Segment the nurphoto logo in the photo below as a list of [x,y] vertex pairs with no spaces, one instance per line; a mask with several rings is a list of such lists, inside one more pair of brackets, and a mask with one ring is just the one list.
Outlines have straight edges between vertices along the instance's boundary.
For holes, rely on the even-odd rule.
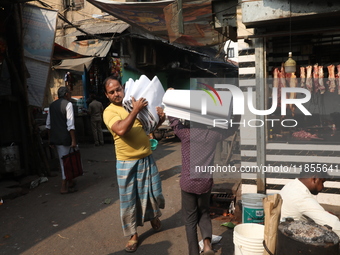
[[[274,87],[272,89],[272,93],[271,97],[272,99],[270,108],[265,110],[260,110],[253,107],[256,103],[253,99],[253,87],[247,87],[247,100],[245,105],[245,94],[243,92],[239,87],[229,84],[215,84],[214,87],[206,84],[207,83],[198,83],[203,85],[209,89],[200,88],[207,93],[214,102],[214,105],[217,106],[216,98],[220,101],[220,107],[225,107],[228,103],[232,105],[232,115],[245,115],[245,106],[246,104],[251,113],[255,115],[267,116],[274,113],[279,107],[281,111],[281,115],[283,116],[287,114],[286,109],[290,106],[294,105],[295,109],[299,109],[306,117],[312,115],[303,104],[308,102],[311,98],[311,93],[308,89],[293,87],[282,87],[279,95],[278,88]],[[243,120],[243,122],[233,123],[231,119],[219,119],[217,118],[213,120],[213,126],[220,125],[228,125],[237,124],[252,127],[260,127],[264,125],[264,121],[260,119]],[[294,127],[298,125],[297,119],[286,119],[282,120],[278,119],[265,119],[273,127],[275,122],[280,122],[283,127]],[[201,98],[201,115],[207,115],[208,110],[207,97],[203,96]],[[225,93],[231,93],[232,102],[224,102],[223,106],[221,96]],[[298,94],[302,95],[298,98],[290,98],[289,94]],[[278,99],[280,97],[280,104],[279,106]],[[217,92],[216,89],[220,89],[222,90]],[[216,99],[213,94],[209,91],[212,91],[215,95]]]
[[[219,101],[221,106],[222,106],[222,101],[220,96],[216,90],[211,86],[207,84],[200,82],[197,83],[203,85],[209,89],[215,94]],[[216,106],[217,104],[216,100],[215,98],[210,91],[206,90],[208,89],[201,88],[201,90],[205,91],[211,98],[213,101]]]

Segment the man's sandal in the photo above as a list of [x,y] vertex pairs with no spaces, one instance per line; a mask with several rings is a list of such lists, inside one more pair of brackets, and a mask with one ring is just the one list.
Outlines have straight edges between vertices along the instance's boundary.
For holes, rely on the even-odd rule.
[[212,250],[209,250],[200,254],[204,255],[213,255],[216,253]]
[[154,219],[150,221],[152,227],[156,232],[160,231],[162,226],[161,222],[157,216],[155,219],[154,217]]
[[136,251],[138,246],[138,240],[129,240],[126,247],[125,246],[125,251],[131,253]]
[[72,180],[68,182],[68,188],[72,188],[70,189],[76,188],[77,184],[77,181],[76,180]]

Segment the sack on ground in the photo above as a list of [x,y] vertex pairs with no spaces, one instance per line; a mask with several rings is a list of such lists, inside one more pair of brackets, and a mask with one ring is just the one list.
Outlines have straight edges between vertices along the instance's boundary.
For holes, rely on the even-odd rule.
[[74,148],[70,148],[69,154],[65,155],[62,157],[64,169],[65,177],[66,175],[66,180],[71,180],[79,176],[83,175],[83,171],[81,159],[80,152],[79,150],[75,150]]

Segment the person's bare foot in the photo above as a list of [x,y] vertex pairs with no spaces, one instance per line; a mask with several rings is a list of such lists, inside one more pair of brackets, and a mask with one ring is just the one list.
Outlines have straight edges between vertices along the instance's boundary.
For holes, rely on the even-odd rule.
[[211,242],[210,238],[206,238],[203,243],[204,243],[203,253],[201,254],[206,255],[213,255],[216,253],[212,250],[211,246]]

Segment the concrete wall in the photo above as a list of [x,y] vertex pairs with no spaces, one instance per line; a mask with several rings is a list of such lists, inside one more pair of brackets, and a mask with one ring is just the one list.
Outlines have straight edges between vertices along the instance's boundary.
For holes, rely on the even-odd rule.
[[320,14],[334,13],[340,10],[340,2],[336,0],[323,1],[301,0],[297,1],[287,0],[265,0],[261,1],[242,1],[241,8],[242,6],[242,20],[245,25],[263,22],[267,23],[279,19],[289,18],[290,16],[295,17],[299,17]]
[[[78,5],[74,7],[70,6],[65,6],[64,2],[67,2],[64,0],[49,0],[48,3],[52,8],[56,10],[74,25],[79,26],[85,24],[93,24],[96,22],[101,22],[107,20],[113,20],[117,19],[110,15],[106,16],[104,12],[85,0],[84,1],[83,5],[80,6]],[[76,31],[76,29],[64,21],[60,19],[58,19],[56,35],[55,42],[65,47],[66,47],[77,38],[74,36],[68,36],[68,34]],[[31,3],[43,8],[38,2],[32,1]],[[118,2],[125,2],[127,1],[121,0],[115,0]],[[74,2],[71,0],[69,0],[69,2]],[[80,0],[76,2],[81,2]]]

